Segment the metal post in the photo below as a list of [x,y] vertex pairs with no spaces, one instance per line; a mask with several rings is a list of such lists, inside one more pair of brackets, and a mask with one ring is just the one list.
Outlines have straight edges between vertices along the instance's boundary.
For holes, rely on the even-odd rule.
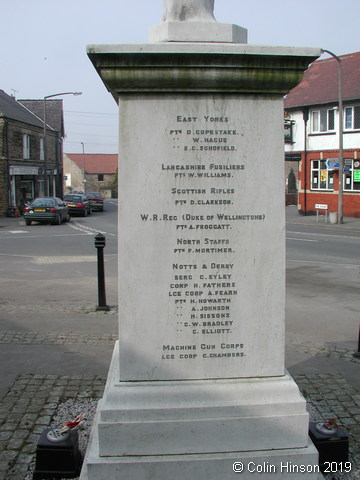
[[48,196],[49,194],[48,175],[47,169],[48,171],[47,156],[47,137],[46,112],[46,103],[47,99],[54,97],[68,95],[80,95],[83,93],[81,92],[63,92],[61,93],[53,94],[45,96],[44,99],[44,107],[43,114],[44,118],[43,120],[44,124],[43,129],[43,138],[44,160],[44,196]]
[[44,162],[44,196],[47,197],[49,193],[48,185],[47,164],[47,140],[46,136],[47,132],[46,119],[46,103],[47,97],[44,97],[44,109],[43,113],[44,119],[43,140],[43,144]]
[[82,147],[83,161],[83,189],[86,194],[86,182],[87,182],[86,178],[85,161],[85,151],[84,144],[85,143],[81,142]]
[[98,305],[95,310],[105,311],[109,311],[110,307],[106,304],[105,281],[104,258],[104,249],[106,242],[106,237],[99,232],[95,237],[95,246],[97,250],[97,263],[98,285]]
[[356,357],[360,358],[360,324],[359,326],[358,342],[358,348],[357,352],[355,351],[353,355],[355,357]]
[[343,147],[343,113],[342,90],[342,63],[340,58],[337,58],[338,64],[339,101],[339,183],[338,206],[338,223],[341,224],[343,223],[343,182],[344,170]]
[[332,52],[328,50],[322,49],[322,53],[327,53],[333,57],[337,61],[338,65],[338,92],[339,114],[339,172],[338,189],[339,187],[338,196],[338,223],[341,224],[343,223],[343,174],[344,170],[343,151],[343,110],[342,87],[342,63],[341,59]]

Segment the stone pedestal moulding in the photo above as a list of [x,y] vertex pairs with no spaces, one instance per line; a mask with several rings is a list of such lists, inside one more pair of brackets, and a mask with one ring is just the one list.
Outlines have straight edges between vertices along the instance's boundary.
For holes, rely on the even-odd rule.
[[[283,153],[283,97],[301,78],[309,63],[320,55],[320,49],[246,45],[246,29],[197,18],[187,21],[170,18],[150,30],[151,43],[139,45],[92,45],[88,47],[88,56],[109,91],[119,105],[119,340],[116,345],[103,398],[99,405],[91,443],[83,468],[82,479],[120,478],[145,479],[150,474],[158,480],[200,478],[213,480],[234,478],[233,463],[242,462],[244,466],[243,479],[253,478],[250,465],[268,465],[272,479],[284,478],[284,465],[314,465],[307,478],[316,479],[317,452],[308,437],[308,413],[298,387],[284,368],[285,264]],[[192,36],[207,31],[201,41]]]

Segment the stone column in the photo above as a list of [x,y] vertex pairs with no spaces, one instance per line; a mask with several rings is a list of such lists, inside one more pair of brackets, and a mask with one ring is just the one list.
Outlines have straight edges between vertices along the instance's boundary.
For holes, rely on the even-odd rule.
[[107,88],[119,104],[120,124],[119,164],[119,340],[116,345],[103,398],[100,403],[81,479],[97,480],[105,478],[140,480],[151,478],[158,480],[199,478],[214,480],[233,478],[233,462],[243,462],[243,479],[262,479],[303,478],[304,471],[297,474],[291,468],[307,467],[307,479],[316,479],[317,452],[308,438],[308,416],[305,403],[296,385],[284,368],[285,261],[283,96],[300,81],[304,70],[320,53],[319,49],[256,46],[230,42],[166,42],[157,44],[88,46],[88,55]]

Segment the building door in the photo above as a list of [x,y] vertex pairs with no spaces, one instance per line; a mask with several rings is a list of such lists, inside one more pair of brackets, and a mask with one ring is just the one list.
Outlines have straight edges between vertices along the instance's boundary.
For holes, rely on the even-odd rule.
[[21,200],[27,200],[34,199],[35,195],[34,182],[33,180],[27,181],[24,180],[20,182],[20,187],[22,198]]
[[297,183],[296,176],[292,167],[288,175],[287,182],[287,184],[286,205],[297,205]]

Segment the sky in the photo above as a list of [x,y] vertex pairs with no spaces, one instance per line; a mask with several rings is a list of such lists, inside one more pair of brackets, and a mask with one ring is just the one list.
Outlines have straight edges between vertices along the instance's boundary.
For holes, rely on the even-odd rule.
[[[17,99],[42,99],[46,96],[64,92],[82,91],[82,96],[67,95],[59,98],[63,98],[66,137],[64,143],[64,152],[69,153],[117,153],[118,133],[118,110],[116,102],[105,87],[86,54],[86,46],[90,44],[139,44],[148,43],[148,28],[161,22],[164,0],[64,0],[60,2],[53,0],[0,0],[1,24],[0,63],[0,88]],[[360,14],[360,0],[215,0],[215,16],[218,22],[233,23],[248,29],[248,43],[261,45],[311,47],[319,47],[340,55],[360,51],[360,39],[358,25]]]

